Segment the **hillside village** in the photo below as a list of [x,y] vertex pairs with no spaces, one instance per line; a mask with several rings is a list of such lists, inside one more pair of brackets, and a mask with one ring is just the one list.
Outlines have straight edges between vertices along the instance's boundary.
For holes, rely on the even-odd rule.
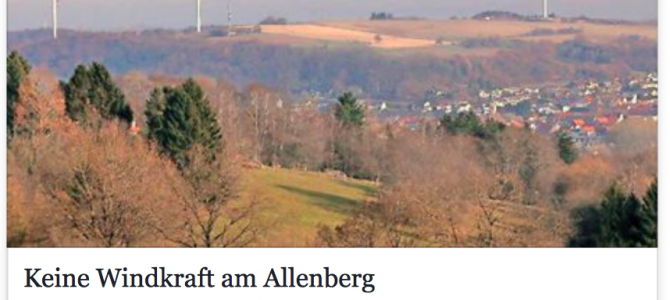
[[[427,122],[437,122],[444,114],[474,113],[482,119],[492,119],[508,126],[520,128],[526,127],[539,134],[554,135],[560,132],[567,132],[582,150],[588,150],[603,142],[603,138],[613,126],[627,119],[638,119],[650,122],[658,122],[658,81],[656,72],[634,76],[625,80],[618,78],[611,80],[588,80],[557,85],[547,85],[540,87],[508,87],[489,90],[481,90],[472,100],[460,101],[448,99],[442,100],[426,100],[423,105],[394,105],[386,102],[376,103],[368,100],[368,109],[376,114],[381,121],[397,124],[409,129],[418,129]],[[446,95],[444,91],[434,91],[435,96]]]

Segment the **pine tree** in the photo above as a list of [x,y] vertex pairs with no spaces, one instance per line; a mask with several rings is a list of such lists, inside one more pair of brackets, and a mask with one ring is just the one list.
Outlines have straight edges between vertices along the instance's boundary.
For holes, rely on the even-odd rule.
[[104,65],[98,63],[94,63],[88,67],[84,65],[79,65],[75,70],[74,74],[67,83],[62,83],[62,87],[65,95],[66,103],[66,111],[69,117],[76,121],[83,121],[87,120],[89,108],[95,109],[104,119],[118,119],[129,123],[133,121],[133,113],[124,96],[120,88],[116,86],[110,73]]
[[625,195],[617,185],[612,186],[606,193],[599,206],[588,206],[574,210],[572,215],[575,234],[570,238],[568,245],[574,247],[657,247],[657,186],[655,181],[649,188],[646,196],[641,200],[633,194]]
[[212,110],[203,90],[193,79],[189,78],[182,86],[183,90],[193,99],[198,110],[199,117],[200,117],[202,126],[201,130],[202,136],[202,145],[209,149],[214,149],[219,146],[222,136],[220,127],[218,123],[217,117],[213,110]]
[[363,126],[365,122],[365,109],[362,104],[360,104],[351,92],[347,92],[338,98],[338,104],[336,108],[335,115],[337,119],[343,127],[354,128],[359,128]]
[[352,93],[348,92],[338,98],[338,102],[335,112],[335,117],[340,127],[337,133],[333,138],[331,146],[332,156],[332,160],[327,163],[328,167],[342,172],[349,176],[360,178],[365,172],[363,169],[359,154],[354,147],[362,142],[362,128],[365,122],[365,108],[357,100]]
[[150,98],[147,102],[147,109],[145,113],[147,118],[147,124],[149,131],[148,135],[150,139],[155,140],[163,152],[170,156],[181,169],[188,164],[187,153],[197,144],[202,145],[205,149],[212,150],[219,149],[222,137],[221,131],[215,115],[210,106],[202,90],[193,80],[189,79],[179,87],[164,87],[153,91]]
[[25,58],[23,58],[17,51],[12,51],[7,58],[7,134],[9,139],[14,131],[14,123],[17,104],[19,100],[19,94],[20,86],[30,73],[31,67]]
[[450,115],[446,114],[440,119],[440,128],[447,133],[453,135],[460,135],[458,134],[473,136],[482,139],[487,139],[493,137],[505,129],[504,124],[492,120],[488,120],[483,124],[478,117],[472,112],[467,113],[460,113],[454,117]]
[[578,156],[578,152],[575,145],[574,141],[572,139],[567,133],[563,132],[558,135],[558,140],[559,156],[566,164],[570,164],[577,160]]
[[644,245],[643,239],[644,237],[643,228],[642,205],[640,201],[634,194],[626,195],[617,186],[613,186],[606,194],[600,206],[601,224],[601,234],[599,240],[599,247],[639,247]]
[[657,239],[658,225],[658,186],[657,179],[655,179],[648,189],[643,199],[643,203],[644,207],[643,212],[643,225],[645,236],[644,245],[651,247],[657,247],[658,245]]
[[496,121],[492,119],[488,119],[484,124],[485,134],[487,138],[496,136],[497,135],[503,131],[506,127],[503,123]]
[[597,206],[591,205],[579,207],[572,210],[571,215],[572,223],[573,221],[574,233],[570,237],[567,244],[570,247],[598,247],[600,246],[599,242],[601,234],[601,216],[600,211]]

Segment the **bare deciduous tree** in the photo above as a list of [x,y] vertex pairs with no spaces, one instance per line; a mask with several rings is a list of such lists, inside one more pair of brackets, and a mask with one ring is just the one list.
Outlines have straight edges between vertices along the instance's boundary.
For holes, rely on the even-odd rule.
[[162,231],[169,240],[185,247],[245,247],[254,242],[261,230],[256,221],[256,203],[252,201],[245,202],[240,200],[238,180],[239,172],[235,161],[230,159],[224,152],[214,158],[199,146],[189,152],[189,163],[182,173],[186,183],[182,186],[175,186],[172,192],[179,196],[185,214],[175,227],[172,232]]
[[171,204],[174,200],[173,196],[166,192],[176,173],[171,163],[160,157],[142,140],[128,134],[125,126],[109,123],[98,129],[74,128],[70,131],[57,134],[50,139],[48,147],[40,148],[37,152],[48,151],[53,155],[40,154],[37,171],[44,192],[52,200],[54,216],[61,218],[59,229],[62,236],[61,243],[70,239],[70,243],[88,246],[121,247],[161,244],[156,238],[154,228],[164,226],[163,223],[175,218],[179,213]]

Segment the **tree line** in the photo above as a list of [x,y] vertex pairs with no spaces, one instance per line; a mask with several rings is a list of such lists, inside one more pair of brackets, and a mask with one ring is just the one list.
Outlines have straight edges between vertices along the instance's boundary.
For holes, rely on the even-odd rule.
[[10,246],[138,246],[239,247],[252,245],[273,227],[258,221],[263,200],[244,195],[239,179],[245,168],[269,167],[302,169],[318,172],[340,172],[343,176],[378,181],[374,200],[353,210],[341,226],[321,228],[312,245],[331,246],[653,246],[656,239],[656,184],[649,185],[657,172],[653,146],[622,152],[617,148],[607,150],[603,156],[579,155],[568,135],[541,137],[523,128],[515,128],[468,113],[444,116],[439,122],[425,122],[417,131],[378,121],[352,93],[343,93],[329,112],[320,112],[315,98],[295,100],[285,93],[254,83],[242,91],[223,81],[204,78],[183,79],[137,73],[113,79],[106,67],[98,62],[77,67],[68,81],[60,82],[38,74],[21,55],[13,51],[8,58],[8,242]]
[[[186,80],[181,86],[156,88],[147,102],[147,128],[146,139],[131,130],[135,125],[135,114],[106,68],[98,63],[77,67],[72,77],[51,90],[41,92],[39,84],[31,81],[24,75],[30,71],[29,65],[14,51],[8,58],[9,72],[18,75],[7,86],[13,91],[19,86],[18,93],[12,94],[10,127],[9,190],[11,215],[9,246],[32,245],[62,246],[81,245],[105,247],[120,247],[144,245],[176,245],[190,247],[210,247],[245,246],[254,241],[259,229],[253,221],[255,207],[253,202],[239,203],[238,172],[235,162],[226,151],[217,119],[202,89],[192,80]],[[47,213],[53,217],[52,221],[44,220]]]
[[[117,75],[137,70],[149,73],[161,73],[184,77],[195,74],[227,78],[238,86],[256,82],[295,94],[305,91],[318,92],[334,96],[347,91],[362,91],[365,97],[395,101],[414,102],[422,100],[425,92],[433,87],[457,93],[459,98],[473,97],[472,90],[479,92],[478,88],[468,89],[473,82],[488,82],[497,87],[541,83],[558,80],[571,80],[590,74],[605,77],[624,76],[633,71],[657,71],[657,42],[641,38],[625,37],[606,43],[600,43],[583,38],[567,41],[561,44],[521,42],[513,39],[473,39],[463,41],[460,46],[466,48],[486,46],[500,50],[495,55],[485,56],[456,55],[447,57],[426,56],[419,52],[390,57],[373,49],[357,47],[333,47],[326,44],[309,47],[295,47],[278,43],[244,42],[212,42],[208,39],[186,36],[175,38],[175,33],[168,31],[108,34],[64,32],[56,45],[47,31],[9,33],[9,45],[21,51],[36,64],[48,66],[60,76],[66,76],[81,61],[101,60]],[[376,13],[380,17],[388,14]]]

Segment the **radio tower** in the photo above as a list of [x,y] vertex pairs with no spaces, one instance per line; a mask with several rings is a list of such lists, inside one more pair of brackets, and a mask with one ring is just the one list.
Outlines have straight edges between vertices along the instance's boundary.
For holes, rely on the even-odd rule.
[[52,24],[53,34],[53,38],[56,39],[58,38],[58,10],[59,0],[52,0]]

